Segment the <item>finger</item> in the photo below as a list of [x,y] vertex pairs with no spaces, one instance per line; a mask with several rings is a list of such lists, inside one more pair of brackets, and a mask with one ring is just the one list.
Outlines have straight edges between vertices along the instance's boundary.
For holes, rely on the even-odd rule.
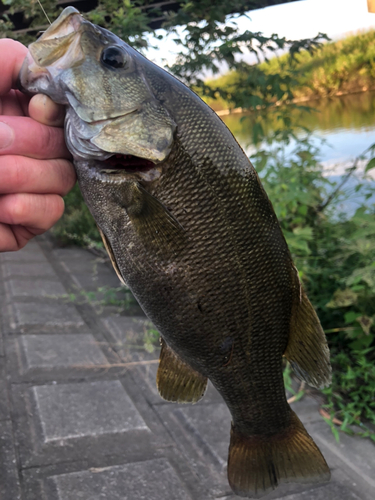
[[1,115],[20,116],[24,116],[24,112],[23,108],[20,103],[18,96],[15,90],[11,89],[8,93],[1,97]]
[[1,70],[0,77],[0,95],[8,93],[12,88],[16,88],[17,79],[23,62],[26,56],[28,50],[25,46],[18,42],[10,39],[0,39],[0,66]]
[[62,127],[64,124],[65,112],[64,107],[53,102],[48,96],[42,94],[38,94],[33,96],[29,103],[29,109],[28,113],[30,117],[37,121],[46,125],[58,127]]
[[36,234],[40,234],[45,231],[34,232],[23,226],[10,226],[6,224],[0,224],[0,252],[4,252],[15,251],[19,250],[25,246],[29,240],[31,240]]
[[0,158],[0,194],[22,193],[49,194],[57,194],[63,196],[67,194],[72,188],[76,181],[76,177],[74,168],[71,162],[65,159],[41,160],[19,156],[4,156]]
[[[66,147],[64,140],[64,134],[63,129],[55,127],[50,127],[40,123],[28,117],[10,116],[0,116],[0,155],[11,155],[13,154],[35,158],[45,159],[62,158],[70,159],[71,156]],[[6,135],[9,127],[10,129],[8,136]]]
[[12,194],[0,196],[0,223],[11,225],[21,225],[34,230],[41,231],[45,231],[52,227],[62,215],[64,210],[64,200],[59,196],[54,194],[46,195],[21,193],[23,194]]

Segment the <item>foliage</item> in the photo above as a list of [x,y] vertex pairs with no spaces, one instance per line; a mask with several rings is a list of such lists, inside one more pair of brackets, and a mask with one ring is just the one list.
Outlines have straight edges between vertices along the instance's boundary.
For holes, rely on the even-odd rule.
[[160,333],[154,328],[152,324],[147,328],[146,327],[145,333],[143,339],[143,347],[147,352],[152,353],[155,351],[157,347],[160,347]]
[[72,302],[79,304],[88,303],[95,308],[95,311],[99,314],[101,314],[105,306],[111,306],[116,309],[116,313],[128,312],[133,308],[138,308],[138,305],[129,289],[126,286],[122,285],[115,288],[104,286],[99,287],[95,290],[87,291],[85,290],[81,290],[77,293],[69,293],[62,297],[64,299],[68,302]]
[[375,88],[374,80],[375,76],[375,31],[357,34],[335,42],[327,43],[318,47],[312,52],[308,50],[301,50],[293,59],[287,54],[273,58],[266,62],[243,71],[232,71],[206,84],[214,89],[218,87],[222,89],[219,99],[205,98],[205,100],[217,110],[238,107],[248,108],[246,101],[239,100],[235,95],[238,88],[248,83],[248,78],[252,79],[254,72],[264,72],[268,75],[279,73],[281,79],[289,82],[288,93],[271,96],[274,101],[292,97],[297,100],[301,98],[314,98],[338,95]]
[[65,211],[63,216],[54,227],[52,231],[58,241],[61,245],[74,244],[78,246],[93,247],[103,248],[103,244],[96,225],[87,207],[84,202],[78,186],[76,184],[72,191],[66,195],[64,199],[65,203]]
[[[163,24],[164,34],[172,35],[179,51],[175,63],[168,67],[170,71],[201,94],[210,97],[219,96],[232,102],[234,106],[255,110],[267,107],[273,107],[275,101],[291,100],[293,96],[292,87],[292,75],[286,71],[281,74],[278,67],[274,72],[261,66],[248,64],[240,57],[245,53],[251,52],[259,60],[267,60],[268,54],[272,54],[280,50],[287,50],[292,61],[302,50],[313,53],[327,37],[320,33],[314,38],[294,41],[275,35],[266,38],[262,33],[249,31],[240,32],[235,21],[235,17],[249,10],[267,5],[266,0],[236,0],[232,2],[221,0],[214,2],[210,0],[181,0],[179,8],[174,12],[162,11],[160,2],[153,4],[146,0],[100,0],[98,6],[84,14],[89,20],[112,31],[136,48],[145,50],[149,45],[152,21],[159,17],[165,20]],[[40,31],[49,27],[37,0],[3,0],[8,8],[2,16],[3,22],[0,26],[0,36],[10,36],[26,43],[33,41],[32,31],[11,32],[12,19],[21,13],[25,23]],[[202,74],[209,71],[215,75],[224,64],[241,75],[241,81],[233,85],[229,92],[221,86],[214,87],[205,83]],[[47,0],[43,0],[43,6],[50,19],[54,20],[62,10],[58,3]],[[279,114],[279,119],[289,121],[285,114]],[[158,34],[158,38],[163,38],[163,34]]]
[[340,419],[340,430],[345,432],[363,437],[368,437],[375,442],[375,434],[374,430],[375,420],[375,376],[374,349],[365,349],[357,351],[353,350],[349,352],[338,352],[336,348],[332,348],[333,368],[333,382],[331,386],[323,391],[327,398],[327,402],[323,407],[329,412],[332,423],[333,418]]

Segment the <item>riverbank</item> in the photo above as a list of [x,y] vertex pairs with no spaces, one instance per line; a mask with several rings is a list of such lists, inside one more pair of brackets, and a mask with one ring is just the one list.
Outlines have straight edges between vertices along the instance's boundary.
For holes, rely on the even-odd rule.
[[[341,97],[349,95],[353,95],[371,91],[375,91],[375,82],[374,85],[370,87],[363,87],[349,92],[340,91],[333,95],[325,96],[310,96],[296,98],[287,102],[291,104],[306,103],[313,103],[323,98],[330,98]],[[231,109],[232,108],[219,109],[215,109],[210,103],[210,105],[215,111],[217,115],[221,117],[226,116],[233,114],[243,114],[249,111],[248,109],[240,107]],[[286,103],[284,102],[276,102],[275,105],[276,107]]]
[[[326,97],[333,97],[375,90],[375,30],[360,33],[335,42],[326,43],[312,55],[306,51],[301,52],[292,62],[288,54],[273,58],[269,62],[260,64],[259,69],[266,74],[278,74],[284,77],[291,76],[290,88],[294,98],[288,102],[302,103]],[[214,88],[220,88],[228,92],[228,100],[205,98],[204,100],[220,115],[244,112],[243,108],[233,108],[233,103],[230,98],[232,93],[239,86],[246,85],[247,73],[231,72],[207,83]],[[276,105],[286,103],[286,96],[274,104]]]

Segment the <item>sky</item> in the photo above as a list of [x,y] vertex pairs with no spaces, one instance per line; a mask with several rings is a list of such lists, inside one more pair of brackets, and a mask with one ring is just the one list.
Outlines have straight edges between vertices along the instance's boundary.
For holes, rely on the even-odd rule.
[[[375,28],[375,13],[369,13],[367,7],[367,0],[301,0],[295,2],[254,10],[248,13],[249,18],[244,16],[237,19],[237,23],[241,31],[249,30],[263,32],[266,36],[276,33],[289,39],[300,39],[313,37],[320,32],[325,33],[332,39],[341,38],[351,33]],[[146,53],[147,57],[162,66],[164,57],[170,64],[174,59],[178,48],[171,39],[161,42],[152,39],[153,44],[157,46],[156,50],[151,49]],[[246,61],[250,59],[245,57]]]
[[238,24],[243,29],[251,29],[255,31],[260,31],[267,35],[274,33],[292,39],[299,39],[313,37],[319,32],[326,33],[331,38],[340,38],[346,34],[375,27],[375,14],[367,11],[367,0],[303,0],[252,11],[248,13],[251,21],[242,18]]

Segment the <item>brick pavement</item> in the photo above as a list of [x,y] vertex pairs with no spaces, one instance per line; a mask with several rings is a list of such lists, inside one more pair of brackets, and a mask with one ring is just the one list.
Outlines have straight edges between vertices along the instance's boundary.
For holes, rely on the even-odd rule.
[[[218,393],[210,386],[203,400],[195,406],[169,404],[160,399],[155,386],[158,352],[148,353],[143,347],[147,322],[139,307],[133,304],[119,314],[116,303],[103,305],[106,294],[104,287],[119,288],[118,279],[105,261],[82,249],[57,249],[44,237],[32,242],[20,252],[0,254],[1,320],[0,353],[0,500],[186,500],[235,499],[226,481],[226,462],[230,424],[229,412]],[[371,442],[341,435],[340,443],[336,443],[330,430],[318,413],[318,404],[310,395],[292,405],[324,454],[332,471],[332,482],[318,486],[285,485],[267,497],[289,500],[372,500],[375,496],[375,447]]]

